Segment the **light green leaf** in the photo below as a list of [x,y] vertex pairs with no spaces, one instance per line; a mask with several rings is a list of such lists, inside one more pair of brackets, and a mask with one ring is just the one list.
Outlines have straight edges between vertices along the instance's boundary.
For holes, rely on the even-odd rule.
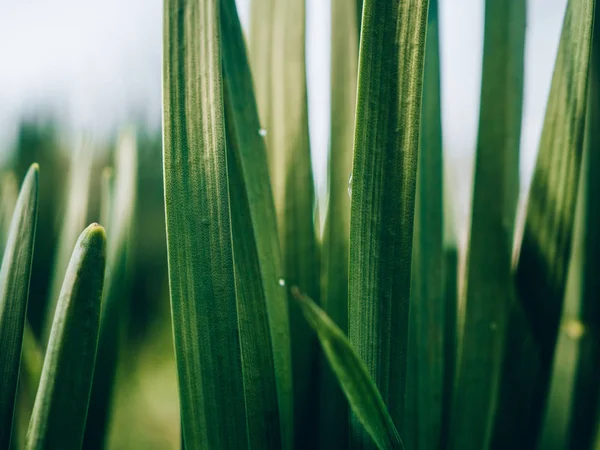
[[306,319],[310,325],[317,333],[322,349],[344,392],[353,412],[379,449],[403,449],[404,447],[380,394],[365,365],[361,360],[342,331],[335,324],[309,297],[303,295],[296,287],[292,287],[292,294],[300,305]]
[[15,206],[17,201],[19,188],[16,176],[12,171],[3,174],[0,183],[0,255],[4,253],[4,250],[10,229],[11,222]]
[[13,215],[0,271],[0,349],[0,418],[0,448],[9,448],[17,387],[21,360],[21,354],[27,307],[37,219],[38,203],[38,166],[34,163],[28,171],[20,191]]
[[260,126],[242,31],[233,0],[222,0],[222,32],[225,112],[228,150],[228,162],[233,248],[242,356],[250,446],[254,448],[292,448],[293,438],[292,368],[288,311],[286,289],[278,283],[283,274],[274,203],[271,191],[264,138],[259,134]]
[[502,359],[505,323],[512,297],[512,279],[511,268],[513,232],[519,189],[519,151],[523,93],[526,0],[487,0],[485,8],[485,27],[479,132],[476,157],[471,227],[466,274],[466,295],[456,370],[456,382],[451,420],[451,449],[486,448],[490,438]]
[[[309,141],[305,56],[305,0],[253,0],[251,35],[254,40],[250,44],[255,84],[262,127],[266,140],[271,182],[277,214],[283,254],[285,283],[301,286],[313,299],[318,299],[320,288],[319,252],[313,217],[315,203]],[[290,321],[294,388],[295,428],[295,444],[301,447],[312,448],[316,447],[318,403],[311,401],[311,393],[318,391],[318,359],[316,339],[297,308],[291,308]],[[260,27],[271,29],[260,31]]]
[[[382,0],[365,0],[364,5],[360,48],[351,209],[349,289],[349,338],[375,381],[395,423],[402,425],[405,393],[407,341],[415,191],[421,110],[421,100],[428,5],[428,0],[409,0],[401,2]],[[356,446],[368,446],[368,438],[359,426],[354,424],[352,434]]]
[[440,68],[437,0],[430,0],[429,7],[425,60],[420,150],[419,149],[415,212],[409,323],[409,336],[405,422],[403,427],[406,431],[404,441],[410,449],[434,449],[440,442],[444,386],[445,336],[446,321],[444,296],[445,284],[443,269],[444,260],[443,247],[443,179]]
[[529,195],[524,232],[516,274],[516,284],[518,299],[511,307],[505,344],[507,352],[503,365],[500,391],[497,397],[497,411],[492,444],[493,448],[515,447],[513,436],[519,436],[518,448],[533,449],[538,441],[545,402],[548,392],[550,375],[565,290],[568,262],[570,257],[577,189],[583,148],[588,92],[588,80],[595,0],[570,0],[567,7],[548,102],[537,162]]
[[55,311],[63,280],[73,247],[78,238],[80,232],[84,227],[87,219],[92,163],[93,157],[91,144],[83,137],[71,155],[71,159],[69,180],[66,186],[65,196],[66,204],[64,213],[59,215],[62,224],[53,267],[48,301],[42,331],[41,346],[45,348],[49,337]]
[[25,449],[81,449],[95,364],[106,256],[106,237],[104,229],[96,224],[92,224],[83,231],[76,243],[66,273],[57,306],[45,357],[39,386],[26,438]]
[[[358,55],[359,19],[354,3],[344,0],[333,0],[331,4],[331,121],[331,130],[328,168],[329,198],[322,245],[322,306],[330,318],[346,333],[348,328],[348,260],[350,213],[349,179],[352,168]],[[335,447],[346,448],[348,444],[348,405],[333,373],[327,364],[321,364],[319,399],[320,403],[319,442],[320,449],[329,449]]]
[[137,148],[135,130],[127,129],[120,136],[116,152],[115,175],[113,179],[105,175],[103,181],[102,201],[109,239],[107,251],[107,266],[100,326],[97,362],[90,399],[89,418],[84,438],[84,448],[92,450],[104,448],[110,415],[112,396],[121,339],[124,329],[131,270],[130,261],[132,235],[134,224],[137,176]]
[[168,0],[164,2],[163,92],[163,159],[170,291],[176,356],[178,371],[182,425],[186,447],[192,449],[202,448],[239,449],[247,447],[247,429],[232,250],[228,190],[220,40],[220,0]]

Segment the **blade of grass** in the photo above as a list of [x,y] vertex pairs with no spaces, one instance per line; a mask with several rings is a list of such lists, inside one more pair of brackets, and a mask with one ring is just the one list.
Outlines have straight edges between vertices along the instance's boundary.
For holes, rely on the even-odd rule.
[[3,254],[10,229],[11,222],[15,206],[17,201],[19,188],[15,174],[13,171],[4,173],[0,183],[0,254]]
[[86,420],[96,354],[106,256],[106,237],[104,229],[96,224],[92,224],[82,232],[74,247],[73,254],[68,266],[57,306],[44,362],[39,386],[26,438],[25,449],[62,449],[81,448]]
[[222,91],[219,0],[169,0],[164,3],[163,111],[163,156],[170,294],[184,438],[187,448],[246,448],[248,443],[237,311],[231,238]]
[[405,429],[404,443],[411,449],[431,449],[439,445],[441,428],[444,381],[444,353],[445,315],[443,262],[443,197],[442,193],[443,177],[439,39],[438,32],[438,0],[430,0],[429,7],[425,57],[420,149],[419,150],[415,210],[410,303],[406,400]]
[[600,326],[600,310],[597,302],[600,297],[600,281],[597,275],[600,268],[600,234],[598,230],[599,215],[597,206],[600,199],[600,179],[597,175],[600,170],[600,137],[596,131],[596,125],[600,117],[600,27],[594,25],[592,51],[592,64],[589,92],[588,115],[586,123],[586,141],[578,190],[571,256],[567,276],[565,296],[560,329],[551,377],[551,383],[540,447],[545,449],[580,448],[592,448],[596,423],[599,416],[599,404],[600,386],[597,382],[597,376],[600,369],[600,345],[598,333]]
[[250,446],[254,448],[293,448],[293,406],[291,348],[287,298],[287,291],[279,283],[283,270],[277,230],[276,214],[270,185],[265,142],[259,131],[260,125],[242,31],[233,0],[222,0],[222,31],[225,115],[228,147],[228,169],[230,193],[233,246],[241,341]]
[[55,311],[64,277],[73,247],[78,238],[80,231],[84,228],[87,217],[89,197],[92,162],[91,145],[83,138],[71,155],[70,175],[65,194],[66,204],[66,210],[61,216],[61,229],[52,272],[49,301],[46,308],[45,319],[42,329],[41,345],[45,348],[49,337]]
[[24,326],[25,324],[35,236],[37,220],[38,200],[38,166],[34,163],[28,171],[20,191],[13,215],[0,271],[0,349],[0,418],[0,448],[9,448],[16,394],[20,368]]
[[[529,195],[523,238],[516,273],[516,284],[518,299],[511,308],[505,344],[507,351],[504,362],[493,435],[492,448],[504,448],[508,446],[529,449],[534,447],[538,439],[546,397],[565,289],[567,265],[570,257],[576,196],[583,145],[588,91],[588,79],[595,0],[569,1],[565,15],[535,171]],[[513,441],[512,436],[519,436],[518,444]]]
[[[349,178],[352,168],[358,53],[358,39],[359,35],[357,11],[353,4],[345,0],[332,0],[331,7],[331,129],[328,168],[329,196],[328,209],[326,214],[322,247],[322,307],[331,319],[346,333],[348,328],[348,260],[350,212]],[[319,399],[320,403],[319,447],[323,449],[329,449],[338,446],[345,449],[348,445],[348,405],[335,376],[327,364],[321,363]]]
[[99,335],[97,362],[90,399],[89,418],[84,438],[84,448],[92,450],[104,448],[110,416],[113,389],[119,356],[119,350],[123,331],[131,273],[130,260],[132,234],[134,223],[137,179],[137,144],[134,130],[128,129],[122,133],[117,145],[115,169],[116,174],[113,181],[108,174],[104,178],[102,195],[103,215],[105,216],[109,238],[107,253],[107,266]]
[[490,438],[502,359],[504,330],[511,299],[512,279],[511,268],[513,231],[519,190],[519,148],[523,92],[526,1],[487,0],[485,8],[485,27],[479,132],[476,159],[471,228],[466,277],[466,302],[457,361],[454,400],[452,413],[450,442],[451,448],[462,449],[470,448],[477,449],[486,448]]
[[[259,99],[267,95],[271,115],[268,122],[263,121],[267,134],[267,145],[271,178],[281,240],[284,263],[284,282],[301,286],[313,299],[318,299],[320,286],[319,252],[313,217],[315,204],[313,175],[310,155],[305,64],[305,0],[282,0],[275,3],[270,22],[264,22],[262,26],[272,27],[270,49],[270,81],[268,94],[260,92],[261,80],[256,84]],[[290,311],[290,323],[294,388],[294,400],[295,444],[300,447],[312,448],[316,446],[318,419],[318,403],[312,401],[310,393],[318,390],[318,356],[316,339],[297,308],[293,306]]]
[[291,287],[292,294],[300,305],[307,321],[317,334],[323,351],[347,398],[353,412],[379,449],[403,449],[404,447],[384,402],[366,366],[361,360],[342,331],[309,297],[303,295],[296,287]]
[[[421,99],[428,0],[414,0],[391,2],[384,0],[367,0],[364,4],[360,48],[351,209],[349,288],[349,339],[375,380],[395,424],[402,424],[405,393],[407,341],[414,206],[421,109]],[[355,446],[368,446],[368,438],[360,426],[350,425]]]

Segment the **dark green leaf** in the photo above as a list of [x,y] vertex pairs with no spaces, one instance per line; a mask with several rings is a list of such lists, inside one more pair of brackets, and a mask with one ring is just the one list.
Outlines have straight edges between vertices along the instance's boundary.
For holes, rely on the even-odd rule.
[[[497,417],[494,425],[492,447],[498,449],[508,447],[529,449],[534,448],[538,440],[553,358],[565,290],[568,262],[570,258],[576,197],[583,147],[588,91],[588,80],[595,0],[570,0],[567,7],[559,46],[535,171],[529,195],[524,231],[516,274],[517,301],[511,307],[505,343],[506,351],[502,371],[500,390],[497,396]],[[519,436],[518,443],[514,442],[513,436]]]
[[[351,209],[349,286],[349,338],[375,381],[395,423],[403,423],[406,374],[406,360],[415,191],[421,110],[421,100],[428,5],[428,0],[409,0],[401,2],[382,0],[366,0],[364,4],[360,48]],[[356,446],[368,445],[368,438],[360,426],[354,425],[352,433]]]
[[244,392],[231,238],[222,83],[222,64],[220,44],[220,0],[167,0],[164,4],[163,104],[163,156],[170,290],[184,438],[187,448],[242,449],[248,445]]
[[233,0],[222,0],[222,28],[225,114],[228,149],[228,163],[233,245],[243,370],[250,444],[251,448],[292,448],[293,432],[292,373],[287,291],[279,282],[283,273],[274,203],[272,197],[264,138],[259,132],[260,126],[243,36]]
[[302,295],[298,289],[293,286],[292,293],[300,305],[306,319],[312,328],[316,331],[322,348],[348,400],[353,412],[379,449],[404,449],[403,444],[388,412],[381,396],[365,365],[360,359],[348,340],[339,328],[309,297]]

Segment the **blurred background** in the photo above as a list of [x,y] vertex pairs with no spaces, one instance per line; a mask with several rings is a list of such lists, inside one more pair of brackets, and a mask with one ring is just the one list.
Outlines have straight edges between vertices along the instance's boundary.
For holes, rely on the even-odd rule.
[[[167,278],[162,181],[161,128],[162,2],[158,0],[105,0],[99,3],[86,0],[0,0],[0,170],[13,171],[20,182],[31,161],[40,162],[41,202],[30,299],[29,318],[34,333],[39,334],[50,283],[52,262],[65,208],[70,155],[82,135],[93,142],[93,164],[88,222],[98,220],[101,168],[111,165],[118,133],[127,125],[136,125],[139,154],[139,171],[135,237],[132,247],[134,261],[127,331],[118,369],[116,407],[110,428],[110,448],[179,448],[179,425],[176,376],[171,339]],[[478,119],[483,33],[484,0],[440,0],[443,124],[445,155],[445,175],[452,190],[455,225],[463,242],[466,238],[470,213],[470,195]],[[524,107],[521,158],[521,193],[527,193],[536,154],[566,0],[528,0]],[[328,0],[307,0],[307,62],[310,130],[315,181],[319,195],[320,219],[325,219],[326,177],[329,126],[329,38],[331,17]],[[237,0],[242,25],[248,25],[250,0]]]

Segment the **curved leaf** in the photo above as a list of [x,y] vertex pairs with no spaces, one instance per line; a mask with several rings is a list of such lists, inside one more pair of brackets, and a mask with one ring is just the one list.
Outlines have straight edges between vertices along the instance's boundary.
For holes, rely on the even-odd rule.
[[83,231],[76,243],[67,270],[57,305],[35,402],[26,437],[25,449],[79,449],[82,445],[95,362],[106,257],[106,237],[104,229],[96,224],[92,224]]
[[350,343],[343,333],[327,315],[324,311],[317,306],[309,297],[302,295],[298,289],[293,286],[292,293],[300,305],[306,319],[312,328],[316,331],[323,350],[348,400],[353,412],[379,449],[403,449],[404,447],[380,394],[366,367],[352,347]]

